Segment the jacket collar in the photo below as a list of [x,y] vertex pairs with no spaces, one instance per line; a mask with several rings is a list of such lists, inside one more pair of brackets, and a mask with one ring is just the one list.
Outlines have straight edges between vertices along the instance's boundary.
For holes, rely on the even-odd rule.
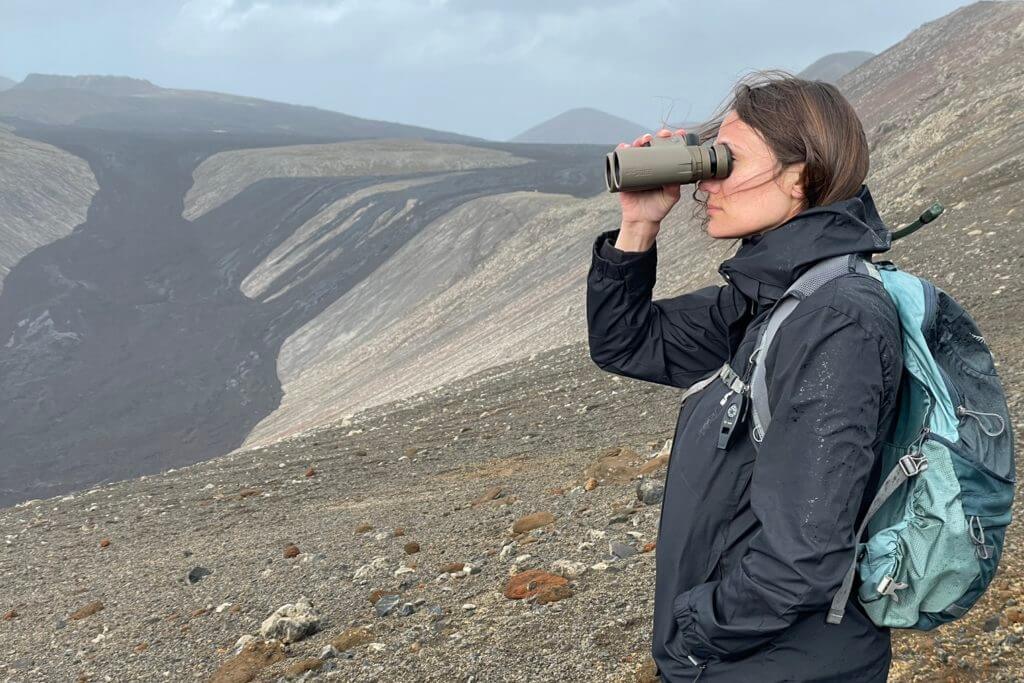
[[718,272],[747,298],[761,307],[772,305],[798,277],[817,261],[836,255],[852,253],[880,253],[891,249],[891,234],[878,214],[868,188],[862,184],[858,194],[848,199],[805,210],[774,229],[744,237],[737,252],[719,265]]

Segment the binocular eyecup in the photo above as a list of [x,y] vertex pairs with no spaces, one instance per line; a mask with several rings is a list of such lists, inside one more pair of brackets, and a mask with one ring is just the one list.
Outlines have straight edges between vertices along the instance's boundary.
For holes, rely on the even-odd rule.
[[704,179],[719,179],[727,177],[731,171],[731,153],[725,144],[701,145],[697,133],[687,133],[685,137],[677,136],[663,137],[655,136],[643,146],[618,149],[606,155],[605,174],[606,185],[609,192],[651,190],[665,185],[694,183]]

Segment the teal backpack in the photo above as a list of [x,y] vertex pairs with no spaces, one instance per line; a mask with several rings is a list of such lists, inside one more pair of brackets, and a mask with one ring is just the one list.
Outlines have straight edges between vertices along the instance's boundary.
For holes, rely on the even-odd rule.
[[[1001,555],[1006,527],[1010,523],[1015,477],[1014,446],[1006,396],[996,372],[993,357],[972,317],[948,294],[926,280],[902,271],[889,261],[873,263],[858,255],[842,255],[821,261],[810,268],[776,302],[760,332],[753,356],[755,364],[749,387],[754,446],[760,442],[771,419],[764,367],[757,361],[769,347],[780,325],[801,300],[831,279],[855,270],[879,279],[898,310],[903,336],[904,365],[896,423],[883,446],[882,479],[857,534],[856,556],[832,602],[827,621],[836,625],[841,622],[856,573],[862,578],[857,598],[877,626],[928,630],[966,614],[990,584]],[[914,231],[943,211],[938,203],[911,226],[893,234],[893,241]]]

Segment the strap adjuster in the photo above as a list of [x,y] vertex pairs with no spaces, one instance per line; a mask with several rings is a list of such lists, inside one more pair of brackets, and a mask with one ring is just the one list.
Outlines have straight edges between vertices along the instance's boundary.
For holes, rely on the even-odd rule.
[[898,462],[899,466],[908,478],[916,475],[928,468],[928,462],[926,457],[920,452],[912,452],[906,454],[900,458]]
[[743,393],[747,388],[747,384],[743,382],[739,375],[734,372],[727,362],[723,365],[718,374],[719,378],[723,381],[730,390],[737,393]]

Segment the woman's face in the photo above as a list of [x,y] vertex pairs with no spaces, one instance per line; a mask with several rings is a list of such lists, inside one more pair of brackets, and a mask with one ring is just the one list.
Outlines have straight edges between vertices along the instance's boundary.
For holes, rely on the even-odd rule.
[[723,119],[715,142],[728,145],[732,154],[732,170],[726,179],[701,180],[696,187],[707,194],[708,212],[708,235],[717,238],[739,238],[779,226],[801,211],[803,195],[798,182],[804,163],[794,164],[785,170],[779,178],[773,180],[772,176],[778,167],[778,161],[760,135],[730,110]]

